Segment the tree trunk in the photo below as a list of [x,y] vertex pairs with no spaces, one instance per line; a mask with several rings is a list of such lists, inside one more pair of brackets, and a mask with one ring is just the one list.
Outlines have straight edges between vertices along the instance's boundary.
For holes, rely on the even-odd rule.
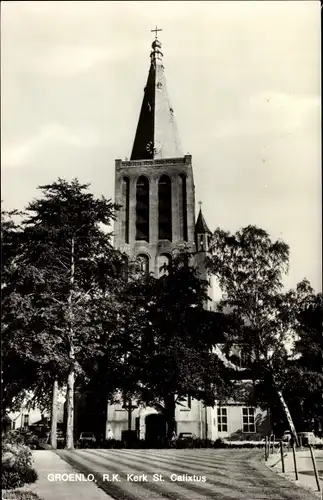
[[68,375],[67,386],[67,395],[66,399],[67,407],[67,414],[66,435],[66,449],[70,450],[74,448],[74,369],[71,365]]
[[75,245],[75,240],[73,235],[71,242],[71,265],[70,284],[71,288],[68,300],[69,324],[69,343],[70,349],[69,354],[70,364],[67,382],[67,395],[66,399],[67,407],[66,441],[65,449],[74,449],[74,392],[75,370],[75,359],[74,346],[73,333],[74,335],[73,324],[74,315],[73,317],[72,297],[74,281],[75,269],[74,253]]
[[131,431],[132,429],[132,401],[130,397],[128,400],[128,431]]
[[56,379],[53,384],[52,397],[51,418],[51,425],[50,440],[50,444],[53,449],[57,449],[57,430],[58,410],[57,406],[58,388],[58,383]]
[[207,421],[208,414],[207,410],[207,406],[205,403],[204,409],[204,413],[205,423],[204,421],[205,429],[205,446],[207,446],[208,434],[208,419]]
[[293,437],[297,446],[299,445],[298,440],[296,429],[293,422],[289,409],[287,405],[283,396],[282,391],[276,389],[277,394],[283,410],[289,425],[290,430]]

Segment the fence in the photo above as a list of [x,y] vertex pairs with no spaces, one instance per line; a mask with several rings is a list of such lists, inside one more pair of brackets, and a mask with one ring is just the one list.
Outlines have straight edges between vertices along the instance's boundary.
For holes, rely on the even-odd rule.
[[317,490],[322,493],[322,487],[318,471],[315,454],[314,450],[312,445],[308,445],[307,448],[300,446],[296,452],[295,442],[291,444],[284,442],[281,440],[275,442],[275,436],[273,435],[268,438],[266,436],[265,445],[265,462],[269,459],[270,455],[273,455],[275,451],[275,447],[279,447],[280,456],[278,460],[270,466],[275,467],[281,461],[281,472],[284,473],[286,472],[286,460],[289,455],[290,451],[292,451],[294,472],[296,481],[300,480],[299,479],[299,473],[303,472],[299,470],[299,460],[297,456],[297,451],[309,450],[314,474],[316,482]]

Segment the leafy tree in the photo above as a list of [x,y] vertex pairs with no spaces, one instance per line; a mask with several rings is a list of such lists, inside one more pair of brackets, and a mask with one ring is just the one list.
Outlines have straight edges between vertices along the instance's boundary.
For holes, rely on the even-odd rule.
[[194,267],[187,265],[188,254],[176,256],[168,269],[168,273],[158,279],[148,276],[130,282],[127,289],[127,296],[123,299],[128,302],[124,324],[124,331],[128,339],[128,352],[124,359],[123,386],[124,394],[128,395],[135,394],[139,401],[155,408],[164,415],[167,423],[167,438],[171,439],[176,426],[175,415],[176,404],[181,404],[188,395],[203,402],[207,405],[213,405],[215,399],[229,397],[233,388],[230,377],[230,372],[212,351],[212,346],[220,340],[224,328],[222,315],[206,311],[204,307],[207,300],[207,283],[200,279]]
[[28,357],[23,358],[23,351],[20,346],[13,343],[12,348],[8,345],[10,338],[8,334],[9,329],[9,325],[16,314],[14,297],[15,285],[20,271],[19,260],[22,248],[21,243],[21,227],[19,220],[22,214],[15,210],[9,211],[1,210],[1,299],[2,321],[2,352],[1,356],[2,364],[2,412],[6,412],[9,409],[19,408],[25,392],[27,391],[37,376],[37,366]]
[[220,311],[226,309],[232,320],[231,327],[228,331],[228,342],[233,344],[248,345],[250,354],[249,364],[253,367],[254,377],[260,387],[271,388],[280,403],[287,421],[296,441],[297,437],[295,427],[283,393],[291,376],[290,365],[291,354],[288,350],[288,346],[295,338],[295,330],[298,323],[298,313],[312,292],[309,283],[305,280],[299,284],[296,289],[284,293],[282,279],[284,274],[288,272],[289,254],[289,246],[281,240],[272,242],[266,231],[254,226],[247,226],[233,235],[218,228],[214,233],[212,243],[212,255],[208,260],[208,268],[217,277],[222,293],[222,298],[219,304]]
[[76,180],[69,182],[60,179],[52,184],[40,187],[43,197],[30,203],[27,208],[21,236],[23,251],[20,257],[20,269],[25,268],[24,274],[19,274],[11,300],[17,301],[12,306],[13,315],[8,322],[7,337],[11,348],[15,345],[20,345],[31,359],[39,362],[43,377],[35,383],[42,395],[56,379],[59,385],[67,381],[67,427],[66,432],[67,448],[73,448],[74,394],[75,378],[85,378],[84,361],[103,352],[109,344],[109,336],[115,325],[118,312],[118,303],[116,297],[121,286],[120,271],[124,263],[124,257],[112,247],[110,234],[105,229],[114,217],[116,206],[104,197],[97,199],[87,191],[89,185],[82,185]]
[[[323,425],[322,408],[323,373],[322,374],[323,358],[322,333],[323,329],[323,298],[322,293],[311,295],[303,308],[299,311],[297,330],[298,336],[294,350],[296,357],[295,363],[297,371],[299,375],[299,381],[296,387],[291,386],[291,395],[294,400],[299,400],[303,422],[308,429],[313,427],[322,432]],[[294,394],[297,386],[298,394]]]

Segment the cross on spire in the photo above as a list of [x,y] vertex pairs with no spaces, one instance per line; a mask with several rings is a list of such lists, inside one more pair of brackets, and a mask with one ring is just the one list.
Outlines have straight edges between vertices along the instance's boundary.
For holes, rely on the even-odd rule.
[[151,31],[151,32],[155,32],[155,39],[157,39],[157,32],[162,31],[162,29],[158,29],[156,25],[156,28],[152,30]]
[[200,201],[198,203],[201,210],[202,206],[202,201]]

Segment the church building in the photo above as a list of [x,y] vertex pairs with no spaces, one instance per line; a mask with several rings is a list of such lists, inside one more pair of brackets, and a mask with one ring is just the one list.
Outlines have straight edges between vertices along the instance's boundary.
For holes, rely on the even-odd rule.
[[[115,159],[115,202],[122,206],[117,215],[114,231],[115,237],[114,243],[115,247],[126,253],[131,261],[139,261],[142,271],[160,276],[162,265],[169,263],[175,250],[185,247],[195,254],[195,264],[203,279],[207,279],[204,263],[211,234],[200,208],[197,219],[195,215],[195,190],[191,155],[184,155],[181,149],[174,111],[169,98],[166,82],[163,60],[162,43],[158,40],[156,27],[156,37],[152,44],[149,71],[133,145],[130,160]],[[177,433],[188,432],[199,438],[215,440],[219,437],[226,437],[239,430],[251,434],[256,433],[258,410],[234,403],[225,407],[205,407],[202,402],[188,398],[185,403],[177,406],[176,411]],[[123,431],[136,430],[138,438],[145,439],[157,432],[159,413],[153,408],[138,405],[133,401],[133,406],[128,408],[120,404],[108,405],[106,435],[113,435],[115,439],[121,439]]]

